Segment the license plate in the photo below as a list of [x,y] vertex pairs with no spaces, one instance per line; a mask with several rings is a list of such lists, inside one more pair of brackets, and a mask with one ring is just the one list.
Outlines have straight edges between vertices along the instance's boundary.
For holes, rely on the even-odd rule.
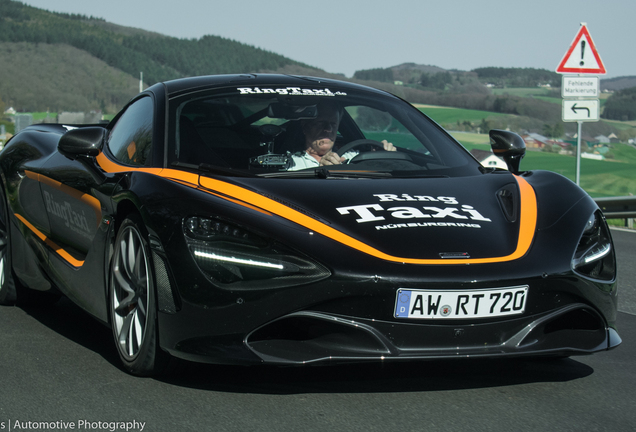
[[399,318],[432,319],[459,319],[497,317],[522,314],[525,309],[528,290],[528,286],[521,286],[491,289],[467,290],[420,290],[398,289],[395,308],[395,317]]

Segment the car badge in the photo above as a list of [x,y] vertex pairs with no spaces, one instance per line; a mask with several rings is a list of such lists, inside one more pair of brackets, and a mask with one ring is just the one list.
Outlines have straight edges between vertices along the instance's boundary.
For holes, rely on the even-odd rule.
[[464,259],[470,258],[470,257],[469,253],[465,252],[443,252],[438,254],[443,259],[455,258]]

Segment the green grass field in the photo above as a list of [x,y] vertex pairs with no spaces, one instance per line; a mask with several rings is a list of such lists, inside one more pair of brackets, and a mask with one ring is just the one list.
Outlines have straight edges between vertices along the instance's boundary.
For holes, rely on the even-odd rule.
[[[615,144],[611,150],[614,155],[614,159],[601,161],[586,159],[581,159],[581,175],[580,184],[592,197],[636,195],[636,148],[623,144]],[[575,182],[576,176],[576,157],[536,151],[527,151],[521,165],[521,170],[549,170],[560,174]],[[483,150],[490,150],[489,143],[482,143],[484,135],[464,133],[453,133],[454,137],[468,149],[476,148]]]
[[[562,98],[554,96],[550,89],[536,87],[538,88],[512,88],[492,89],[493,95],[506,95],[522,97],[529,97],[560,105],[562,104]],[[599,95],[601,108],[605,103],[610,94],[603,93]]]
[[507,94],[511,96],[526,97],[543,96],[547,96],[551,94],[551,90],[547,88],[533,87],[529,88],[495,88],[491,90],[494,95],[503,95]]
[[[614,159],[601,161],[582,159],[581,164],[581,186],[593,197],[607,196],[623,196],[632,194],[636,195],[636,149],[625,144],[614,144],[610,151],[614,155]],[[528,151],[521,165],[521,169],[526,170],[544,169],[559,173],[574,181],[576,176],[576,158],[572,156],[541,152]],[[475,123],[492,116],[505,116],[507,115],[482,111],[420,105],[416,107],[442,125],[451,125],[467,120]],[[484,150],[490,150],[488,135],[463,132],[453,132],[452,135],[468,149],[477,148]],[[545,94],[549,90],[536,88],[537,89],[496,89],[497,92],[508,91],[517,96],[523,96]],[[630,128],[635,126],[636,122],[617,122],[611,121],[612,125],[621,128]]]
[[536,96],[533,98],[540,100],[560,105],[562,104],[562,98],[549,97],[545,96]]
[[452,132],[451,135],[468,149],[475,148],[486,150],[490,150],[490,142],[488,134],[480,134],[465,132]]
[[34,113],[30,113],[33,117],[33,122],[36,123],[40,123],[44,121],[45,119],[49,118],[54,119],[57,117],[57,113],[37,112],[32,112]]
[[529,97],[545,101],[552,103],[561,104],[563,99],[554,96],[551,89],[545,88],[541,88],[537,87],[535,88],[514,88],[492,89],[494,95],[506,95],[521,97]]
[[604,119],[603,121],[621,130],[631,129],[636,127],[636,121],[624,121],[610,120]]
[[490,117],[503,117],[510,116],[510,114],[504,114],[485,111],[452,108],[423,105],[416,105],[414,106],[440,124],[445,124],[456,123],[459,121],[481,122],[481,120]]

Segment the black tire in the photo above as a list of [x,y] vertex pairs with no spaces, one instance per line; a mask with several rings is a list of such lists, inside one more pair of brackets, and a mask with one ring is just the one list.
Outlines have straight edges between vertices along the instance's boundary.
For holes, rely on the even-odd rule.
[[10,230],[10,223],[8,215],[8,208],[4,192],[0,186],[0,305],[14,305],[17,299],[16,284],[15,280],[13,276],[12,265]]
[[133,375],[144,376],[156,375],[165,371],[169,361],[169,355],[159,348],[154,271],[147,233],[139,216],[133,214],[123,221],[117,233],[110,266],[109,285],[109,307],[112,331],[117,350],[125,369]]

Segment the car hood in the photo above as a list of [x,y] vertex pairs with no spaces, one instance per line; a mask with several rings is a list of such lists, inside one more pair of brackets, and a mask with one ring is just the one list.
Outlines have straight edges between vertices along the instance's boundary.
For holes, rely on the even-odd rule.
[[396,262],[425,263],[500,262],[515,259],[525,255],[531,245],[536,225],[536,197],[532,188],[523,178],[504,172],[468,177],[412,179],[236,179],[232,186],[201,177],[201,186],[211,190],[226,187],[222,192],[250,206],[254,206],[302,225],[310,230],[365,253]]

